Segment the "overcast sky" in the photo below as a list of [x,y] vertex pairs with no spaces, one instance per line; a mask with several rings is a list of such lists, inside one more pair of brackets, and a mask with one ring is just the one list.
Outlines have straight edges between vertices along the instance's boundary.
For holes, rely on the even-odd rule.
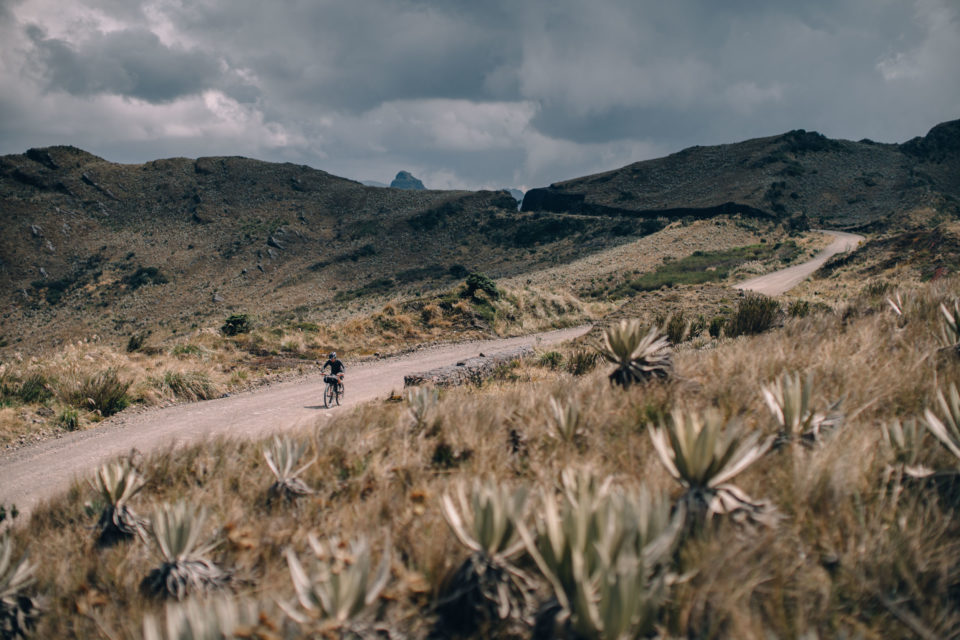
[[410,171],[432,188],[530,188],[659,156],[696,144],[718,144],[803,128],[839,138],[902,142],[960,114],[960,0],[670,0],[340,0],[0,0],[0,154],[24,152],[29,147],[69,143],[117,162],[139,162],[169,156],[237,155],[307,164],[349,178],[387,182],[402,168]]

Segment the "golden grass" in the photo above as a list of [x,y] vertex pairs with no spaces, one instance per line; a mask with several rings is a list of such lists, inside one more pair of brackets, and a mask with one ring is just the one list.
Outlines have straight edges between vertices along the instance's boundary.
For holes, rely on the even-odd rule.
[[[393,301],[379,311],[332,325],[304,322],[274,327],[261,327],[234,337],[224,337],[216,329],[202,329],[162,347],[152,346],[130,354],[94,339],[70,343],[53,354],[31,357],[0,365],[0,384],[19,381],[40,373],[56,393],[42,402],[22,403],[13,397],[20,411],[6,411],[0,419],[0,446],[21,443],[29,436],[47,436],[63,429],[54,417],[72,404],[73,393],[84,378],[109,369],[117,370],[120,380],[131,383],[128,393],[131,403],[148,405],[208,399],[257,384],[261,380],[308,367],[334,349],[345,358],[402,352],[418,345],[444,341],[515,335],[577,325],[599,316],[607,307],[601,303],[585,304],[573,296],[528,288],[519,290],[505,289],[500,300],[460,298],[455,290],[444,297]],[[85,405],[80,407],[80,428],[90,428],[104,417]],[[37,409],[48,416],[37,416]]]
[[[951,637],[960,627],[956,603],[960,572],[960,528],[953,513],[960,505],[960,486],[949,475],[918,482],[890,473],[891,454],[883,448],[879,423],[894,417],[918,417],[933,401],[938,385],[960,381],[960,359],[937,351],[937,304],[960,294],[960,281],[953,279],[924,286],[904,323],[879,298],[859,297],[845,313],[829,313],[789,320],[781,330],[722,342],[712,349],[685,348],[675,354],[675,378],[622,390],[606,383],[606,366],[582,377],[528,363],[510,371],[510,378],[443,392],[428,424],[416,428],[405,403],[371,403],[296,435],[308,444],[305,457],[318,459],[301,477],[316,493],[291,503],[266,499],[272,476],[263,457],[264,443],[219,440],[183,449],[163,451],[136,462],[148,483],[132,506],[146,514],[157,504],[182,499],[208,506],[222,544],[214,554],[217,565],[235,570],[234,593],[258,601],[269,619],[295,638],[298,629],[278,612],[274,601],[294,595],[282,553],[288,546],[303,554],[308,534],[372,537],[377,558],[388,538],[393,549],[393,578],[377,611],[384,625],[423,638],[431,627],[431,606],[444,581],[466,556],[442,518],[439,499],[453,481],[492,474],[499,480],[552,490],[565,466],[589,466],[625,485],[645,484],[678,491],[653,451],[646,427],[674,407],[715,408],[753,428],[773,435],[779,427],[761,398],[761,388],[786,370],[813,372],[816,410],[843,396],[846,423],[815,447],[789,446],[775,450],[735,479],[745,493],[774,505],[777,524],[752,531],[723,518],[701,535],[687,539],[674,559],[674,570],[687,578],[675,586],[659,621],[666,634],[701,638],[836,637],[844,634],[866,638]],[[109,631],[114,637],[137,637],[143,615],[160,611],[160,604],[141,596],[137,586],[156,561],[139,541],[97,551],[91,527],[100,511],[93,490],[79,483],[66,495],[36,510],[27,525],[14,530],[17,542],[40,567],[37,591],[50,596],[49,609],[39,624],[38,637],[83,638]],[[550,435],[550,397],[581,405],[583,437],[567,443]],[[941,470],[955,469],[958,462],[928,437],[923,463]],[[521,567],[536,575],[530,559],[520,559]]]

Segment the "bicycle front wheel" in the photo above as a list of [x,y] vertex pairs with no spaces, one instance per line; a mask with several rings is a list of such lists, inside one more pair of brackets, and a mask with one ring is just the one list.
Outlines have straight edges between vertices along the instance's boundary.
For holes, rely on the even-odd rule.
[[328,383],[325,388],[324,393],[324,406],[328,408],[333,405],[334,402],[337,395],[335,385]]
[[343,385],[341,385],[337,388],[336,395],[336,403],[338,406],[342,403],[341,402],[343,395],[344,392]]

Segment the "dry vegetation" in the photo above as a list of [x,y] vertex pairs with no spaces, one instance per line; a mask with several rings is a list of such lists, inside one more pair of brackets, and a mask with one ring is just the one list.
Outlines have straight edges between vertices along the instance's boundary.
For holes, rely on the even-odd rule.
[[441,295],[388,302],[377,312],[330,325],[296,319],[279,326],[263,326],[253,317],[243,331],[230,336],[217,327],[204,328],[161,348],[147,336],[136,336],[123,351],[94,339],[68,344],[52,355],[14,358],[12,362],[0,364],[0,447],[22,445],[60,432],[86,428],[129,405],[154,406],[174,402],[204,400],[266,382],[307,368],[333,348],[349,359],[394,353],[441,341],[513,335],[576,325],[596,317],[609,307],[602,303],[583,303],[575,297],[531,288],[478,290],[468,293],[464,285]]
[[[22,592],[47,598],[34,633],[41,638],[142,637],[144,618],[236,623],[232,637],[423,637],[461,632],[468,637],[605,637],[622,627],[622,637],[768,638],[777,637],[948,638],[960,634],[960,552],[958,459],[922,426],[906,439],[889,437],[892,421],[923,425],[925,409],[949,424],[937,393],[960,381],[960,357],[944,342],[942,302],[952,313],[960,281],[950,277],[903,292],[895,311],[883,292],[867,288],[843,310],[790,318],[777,330],[674,351],[671,377],[643,379],[625,388],[608,383],[609,366],[591,369],[581,345],[508,368],[483,385],[442,392],[419,391],[403,402],[373,403],[337,417],[324,428],[295,434],[293,444],[218,441],[129,460],[145,482],[128,507],[158,519],[180,501],[210,510],[207,525],[196,534],[196,554],[181,559],[216,567],[221,600],[178,608],[142,591],[161,560],[146,541],[136,538],[100,546],[94,525],[107,504],[102,493],[83,483],[33,513],[27,526],[13,528],[14,560],[28,553],[37,579]],[[587,553],[579,590],[566,591],[568,581],[531,537],[548,535],[540,518],[556,504],[568,510],[589,495],[614,519],[587,536],[599,536],[596,548],[610,549],[604,532],[623,526],[622,513],[633,513],[643,531],[625,534],[628,548],[612,566]],[[725,472],[722,485],[695,482],[677,463],[669,472],[661,460],[667,431],[703,421],[716,427],[733,460],[758,460]],[[699,524],[678,529],[666,521],[670,504],[696,506],[693,490],[712,501]],[[801,372],[808,398],[785,410],[793,372]],[[609,597],[644,605],[615,624]],[[829,412],[831,423],[811,438],[783,438],[785,428],[800,434]],[[561,605],[581,591],[593,614],[569,601],[566,623]],[[441,507],[477,478],[492,481]],[[483,512],[499,525],[471,529]],[[390,570],[385,584],[376,568],[383,557]],[[285,481],[306,490],[283,492],[274,487]],[[591,578],[595,566],[608,566],[603,576]],[[667,512],[656,505],[665,491]],[[595,620],[609,620],[597,634]]]

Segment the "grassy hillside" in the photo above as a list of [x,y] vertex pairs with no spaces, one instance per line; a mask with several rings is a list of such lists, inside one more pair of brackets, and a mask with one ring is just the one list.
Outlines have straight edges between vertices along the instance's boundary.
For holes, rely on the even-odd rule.
[[0,294],[6,302],[0,321],[0,353],[31,353],[92,335],[121,346],[130,335],[147,331],[166,338],[217,322],[230,313],[254,312],[275,318],[323,314],[325,322],[343,322],[354,314],[375,311],[386,299],[448,288],[475,270],[497,277],[524,273],[539,266],[558,264],[651,233],[660,226],[621,219],[517,213],[515,200],[505,192],[413,191],[368,187],[303,166],[261,162],[244,158],[166,159],[139,165],[117,165],[71,147],[52,147],[0,159]]
[[876,231],[900,226],[911,210],[932,207],[940,212],[939,222],[960,215],[960,120],[935,126],[927,135],[902,144],[879,144],[866,139],[858,142],[830,139],[818,133],[798,130],[771,137],[709,147],[693,147],[664,158],[639,162],[609,172],[573,179],[526,193],[523,210],[621,216],[637,219],[741,213],[746,216],[786,221],[800,229],[809,226],[840,229]]
[[[900,293],[910,301],[898,316],[882,296],[864,291],[843,313],[823,312],[784,321],[783,328],[700,347],[674,350],[672,376],[622,389],[607,383],[608,366],[568,373],[567,364],[577,359],[577,347],[503,369],[493,381],[416,401],[374,403],[340,416],[322,430],[308,430],[293,437],[303,448],[299,463],[314,462],[297,476],[305,494],[285,500],[267,490],[275,479],[264,456],[271,444],[224,441],[129,460],[146,484],[128,504],[137,514],[150,517],[160,504],[182,500],[211,512],[200,533],[219,544],[202,556],[230,575],[219,592],[259,613],[239,637],[303,637],[312,628],[422,637],[467,625],[466,637],[563,637],[563,613],[549,599],[555,586],[526,549],[499,561],[525,574],[532,592],[510,591],[503,620],[478,591],[457,591],[471,586],[460,565],[471,555],[444,520],[441,498],[475,477],[532,491],[529,506],[516,513],[533,539],[547,502],[557,500],[565,469],[589,470],[597,479],[609,478],[628,504],[641,509],[636,488],[644,485],[678,509],[699,504],[666,472],[652,438],[673,410],[704,417],[712,410],[727,430],[742,429],[772,447],[728,481],[734,486],[726,513],[688,522],[642,578],[633,578],[650,607],[641,620],[663,635],[709,638],[816,637],[951,637],[960,621],[954,604],[960,569],[956,518],[958,459],[928,433],[923,421],[950,419],[936,398],[960,380],[960,358],[940,342],[940,302],[952,305],[960,293],[960,281],[953,277]],[[14,558],[29,552],[38,580],[27,592],[47,595],[48,608],[37,620],[39,637],[139,637],[143,617],[163,612],[163,599],[144,595],[142,581],[160,561],[147,542],[134,539],[98,547],[94,525],[105,502],[91,487],[79,482],[68,494],[36,511],[27,526],[13,530]],[[296,622],[276,604],[300,613],[286,555],[290,549],[309,568],[308,536],[346,540],[367,536],[374,565],[388,552],[389,580],[369,606],[342,625],[325,618]],[[837,400],[843,401],[816,436],[783,430],[761,393],[788,371],[812,377],[811,410],[823,413]],[[550,399],[578,410],[580,418],[566,437]],[[921,466],[937,472],[925,478],[914,477]],[[908,439],[894,438],[896,420]],[[603,608],[599,591],[589,598]]]

